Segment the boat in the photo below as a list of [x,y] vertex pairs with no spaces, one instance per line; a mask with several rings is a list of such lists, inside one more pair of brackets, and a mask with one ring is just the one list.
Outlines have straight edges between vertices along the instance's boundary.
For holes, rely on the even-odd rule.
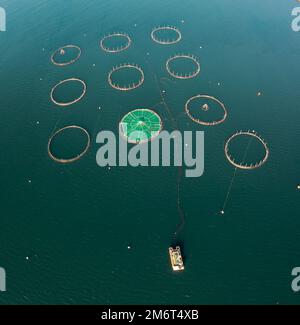
[[184,270],[184,266],[182,256],[181,251],[179,246],[176,246],[176,248],[169,247],[169,253],[172,267],[173,271],[182,271]]

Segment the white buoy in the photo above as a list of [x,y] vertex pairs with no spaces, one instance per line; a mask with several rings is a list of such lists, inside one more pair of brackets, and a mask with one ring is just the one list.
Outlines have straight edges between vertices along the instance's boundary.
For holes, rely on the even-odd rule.
[[26,256],[26,260],[29,260],[29,256]]
[[38,125],[41,123],[38,121],[35,123]]
[[218,84],[219,87],[221,85],[219,81]]
[[130,244],[129,246],[128,244],[127,249],[130,250],[131,248]]
[[297,188],[298,189],[300,190],[300,185],[298,185]]
[[225,213],[225,211],[223,210],[221,210],[221,214],[224,215]]
[[94,63],[93,66],[94,67],[97,65]]
[[29,183],[33,182],[29,179],[28,182]]

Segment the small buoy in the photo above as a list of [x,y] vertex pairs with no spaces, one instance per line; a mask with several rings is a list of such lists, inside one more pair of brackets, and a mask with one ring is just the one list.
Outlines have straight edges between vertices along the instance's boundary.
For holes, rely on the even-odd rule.
[[44,80],[42,79],[44,78],[40,78],[40,81]]
[[200,46],[200,49],[202,49],[202,46]]
[[29,183],[33,182],[29,179],[28,182]]
[[185,21],[186,20],[181,20],[181,23],[184,23]]
[[137,27],[137,24],[134,24],[135,27]]
[[42,51],[45,51],[45,48],[43,48]]
[[221,85],[219,81],[218,84],[219,87]]
[[150,54],[148,51],[147,53],[148,57]]
[[97,65],[94,63],[93,66],[94,67]]
[[36,123],[38,126],[40,122],[38,121]]
[[164,93],[167,91],[163,90],[163,94]]
[[128,244],[127,249],[130,250],[131,248],[130,244],[129,246]]
[[111,168],[109,165],[108,169],[110,170]]
[[263,94],[259,91],[257,94],[257,96],[261,96]]
[[220,211],[223,216],[225,213],[225,212],[226,211],[222,210]]
[[298,185],[297,188],[298,189],[300,190],[300,185]]
[[26,256],[26,260],[29,260],[29,256]]

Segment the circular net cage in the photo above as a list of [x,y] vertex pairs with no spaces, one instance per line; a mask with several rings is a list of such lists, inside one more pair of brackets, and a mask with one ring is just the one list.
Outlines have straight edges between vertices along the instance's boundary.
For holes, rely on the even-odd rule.
[[207,126],[213,126],[218,125],[222,123],[226,120],[227,116],[227,111],[225,105],[219,100],[214,97],[206,95],[197,95],[192,97],[186,102],[185,106],[185,110],[190,119],[199,124]]
[[68,45],[61,47],[54,52],[51,57],[51,61],[54,65],[59,66],[66,66],[76,62],[80,57],[81,55],[81,49],[79,46],[73,45]]
[[[196,77],[200,72],[201,68],[200,63],[197,57],[193,55],[189,54],[177,54],[175,55],[170,57],[166,62],[166,69],[169,74],[173,77],[177,79],[191,79]],[[187,68],[190,70],[185,71],[178,68],[182,68],[182,64],[192,63],[192,67]],[[177,68],[175,67],[175,63],[177,64]]]
[[91,141],[90,136],[87,130],[79,126],[75,125],[71,125],[62,128],[55,132],[51,137],[48,142],[47,148],[49,157],[56,162],[64,164],[75,162],[81,158],[86,154],[89,149]]
[[[248,130],[249,131],[239,131],[234,134],[226,141],[224,149],[227,160],[235,167],[241,169],[247,170],[251,170],[259,168],[264,165],[267,161],[270,153],[269,148],[266,141],[259,135],[253,130],[252,131]],[[245,138],[248,140],[245,146],[244,144],[245,149],[241,151],[240,155],[236,154],[234,158],[230,151],[230,147],[234,141],[238,139],[240,140]],[[256,144],[259,148],[260,153],[259,156],[260,156],[258,160],[251,162],[247,162],[246,159],[249,152],[250,146],[253,140],[256,140]],[[256,147],[256,154],[258,150]]]
[[[83,80],[76,78],[70,78],[61,81],[57,84],[51,89],[50,97],[52,102],[56,105],[66,107],[64,106],[69,106],[78,102],[85,96],[87,88],[86,84]],[[55,92],[57,92],[58,91],[60,87],[64,86],[66,84],[71,84],[69,83],[77,84],[81,86],[82,87],[82,91],[81,92],[77,97],[63,101],[56,98],[55,97]]]
[[175,44],[181,41],[182,37],[182,35],[179,29],[173,26],[172,26],[166,25],[168,26],[162,26],[156,27],[152,30],[151,35],[152,40],[156,43],[163,45],[170,45]]
[[[126,63],[127,64],[122,64],[118,66],[114,66],[108,75],[108,82],[111,87],[117,90],[122,91],[130,91],[139,88],[144,82],[145,78],[144,73],[142,68],[136,64],[132,64]],[[136,72],[138,75],[137,80],[130,83],[121,83],[114,80],[115,74],[117,74],[123,72],[131,72]]]
[[100,47],[104,52],[111,53],[116,53],[124,51],[128,49],[131,45],[132,41],[129,35],[125,33],[120,32],[116,32],[111,34],[110,34],[103,37],[100,42]]
[[152,110],[148,109],[136,109],[126,114],[122,119],[119,126],[121,135],[127,140],[127,142],[136,144],[138,143],[142,143],[150,141],[156,137],[160,133],[162,129],[162,122],[160,117],[157,113]]

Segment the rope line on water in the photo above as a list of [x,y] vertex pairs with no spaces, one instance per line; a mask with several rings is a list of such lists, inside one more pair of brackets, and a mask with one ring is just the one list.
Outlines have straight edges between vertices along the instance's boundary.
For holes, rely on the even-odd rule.
[[[176,228],[174,233],[173,234],[173,242],[176,242],[176,240],[179,234],[182,230],[183,229],[186,222],[185,214],[182,206],[181,199],[181,192],[182,170],[182,166],[178,166],[177,183],[177,209],[179,214],[180,220],[180,221]],[[177,130],[178,128],[177,122],[172,113],[165,99],[162,91],[157,77],[155,73],[154,75],[156,84],[158,88],[162,102],[161,102],[166,109],[170,117],[174,130]],[[162,78],[163,79],[168,79],[166,78]],[[161,78],[160,81],[161,82],[162,82]]]
[[[228,189],[223,206],[221,213],[224,213],[227,206],[228,201],[231,193],[234,182],[237,172],[238,168],[236,167],[235,166],[234,172],[229,185]],[[242,161],[244,164],[244,162],[246,159],[251,143],[253,140],[253,138],[250,138],[246,147]]]

